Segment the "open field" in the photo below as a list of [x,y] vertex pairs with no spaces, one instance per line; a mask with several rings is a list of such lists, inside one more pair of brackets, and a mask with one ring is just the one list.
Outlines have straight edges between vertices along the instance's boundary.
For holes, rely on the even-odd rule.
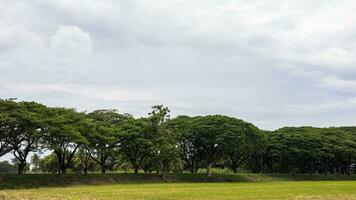
[[62,200],[77,199],[83,199],[92,200],[101,199],[105,200],[118,199],[126,200],[131,199],[137,200],[178,199],[200,200],[205,199],[211,200],[222,199],[286,199],[305,200],[309,199],[330,200],[338,199],[343,200],[356,200],[356,176],[343,176],[299,175],[295,177],[287,175],[239,174],[235,175],[231,174],[216,174],[210,178],[205,177],[204,174],[168,174],[163,177],[156,174],[109,174],[103,175],[95,174],[91,174],[87,176],[74,174],[58,177],[54,175],[38,174],[20,176],[14,175],[0,175],[0,199],[29,199],[33,200],[54,199]]
[[239,199],[243,200],[252,199],[260,200],[261,199],[284,199],[307,200],[311,199],[330,200],[340,199],[341,200],[349,200],[356,199],[356,181],[317,181],[313,182],[309,181],[293,182],[287,181],[285,182],[244,183],[184,183],[130,184],[96,185],[98,186],[77,186],[57,188],[56,187],[48,188],[9,190],[0,191],[0,199],[29,199],[33,200],[52,199],[64,200],[69,199],[90,199],[92,200],[97,199],[110,200],[114,199],[131,200],[140,200],[181,199],[198,200]]

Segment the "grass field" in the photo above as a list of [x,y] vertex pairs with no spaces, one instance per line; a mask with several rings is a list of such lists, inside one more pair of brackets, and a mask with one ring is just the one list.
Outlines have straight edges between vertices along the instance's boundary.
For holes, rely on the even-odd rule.
[[[203,179],[203,176],[197,175],[172,175],[163,178],[153,175],[149,176],[145,175],[119,175],[109,174],[104,176],[96,175],[85,177],[73,178],[77,175],[61,177],[56,184],[50,184],[46,187],[40,186],[52,182],[58,177],[47,175],[27,175],[23,176],[7,175],[0,176],[0,199],[37,200],[49,199],[56,200],[77,200],[81,199],[92,200],[102,199],[105,200],[152,200],[169,199],[200,200],[239,199],[243,200],[252,199],[266,199],[325,200],[356,200],[356,184],[355,177],[325,176],[303,176],[293,177],[286,175],[280,175],[276,176],[268,175],[253,175],[249,174],[229,175],[215,175],[215,178],[209,179]],[[229,183],[225,181],[234,181]],[[99,177],[104,178],[100,180]]]
[[250,199],[294,199],[299,200],[316,199],[331,200],[338,199],[342,200],[347,199],[356,199],[356,182],[352,181],[333,181],[315,182],[303,181],[301,182],[281,182],[259,183],[176,183],[154,184],[120,184],[92,186],[78,186],[58,188],[53,187],[49,188],[10,190],[6,190],[0,191],[0,199],[48,199],[56,199],[60,200],[71,199],[92,199],[115,200],[113,199],[132,200],[158,200],[169,199],[202,200],[237,199],[245,200]]

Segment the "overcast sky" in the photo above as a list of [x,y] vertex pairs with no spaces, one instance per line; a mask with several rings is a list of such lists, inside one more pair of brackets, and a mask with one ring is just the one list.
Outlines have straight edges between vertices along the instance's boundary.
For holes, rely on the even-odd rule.
[[173,116],[182,114],[193,115],[222,114],[234,116],[256,124],[259,128],[272,130],[284,126],[299,126],[304,125],[323,126],[356,125],[356,1],[344,0],[150,0],[0,0],[0,98],[16,97],[22,100],[33,100],[52,106],[74,107],[82,111],[103,108],[113,108],[139,116],[148,114],[151,105],[162,104],[170,107]]

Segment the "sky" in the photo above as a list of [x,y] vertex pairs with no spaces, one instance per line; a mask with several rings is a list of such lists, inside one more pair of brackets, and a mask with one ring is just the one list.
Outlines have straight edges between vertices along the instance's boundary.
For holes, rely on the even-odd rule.
[[163,104],[171,109],[171,116],[221,114],[237,117],[253,123],[262,129],[272,130],[285,126],[331,126],[356,125],[356,1],[343,0],[199,0],[15,0],[0,0],[0,98],[16,97],[20,100],[35,101],[51,106],[74,107],[81,111],[110,108],[137,116],[147,115],[152,105]]

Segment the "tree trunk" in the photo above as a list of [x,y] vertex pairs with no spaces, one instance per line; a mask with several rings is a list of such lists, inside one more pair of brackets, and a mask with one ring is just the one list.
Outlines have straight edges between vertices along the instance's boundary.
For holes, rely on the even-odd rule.
[[160,171],[161,169],[161,174],[164,174],[165,172],[164,165],[162,161],[160,163],[160,169],[161,167]]
[[88,173],[88,167],[86,165],[84,168],[84,175],[87,175]]
[[312,175],[314,172],[314,160],[311,161],[310,175]]
[[211,168],[213,164],[214,163],[208,163],[207,168],[206,175],[209,177],[212,175]]
[[58,164],[58,175],[62,174],[66,174],[66,170],[64,160],[64,158],[65,160],[64,155],[62,155],[59,151],[55,151],[56,156],[57,154]]
[[190,173],[193,174],[195,173],[194,167],[192,166],[190,166]]
[[103,153],[101,153],[100,158],[100,164],[101,174],[105,174],[106,170],[106,165],[107,155],[106,155]]
[[324,175],[327,176],[328,174],[328,164],[326,163],[324,163]]
[[61,173],[62,174],[66,174],[67,171],[67,167],[65,163],[64,157],[61,157],[60,161],[59,159],[59,166]]
[[348,161],[346,171],[347,169],[347,175],[350,176],[351,176],[351,165],[352,161],[351,156],[349,156],[349,160]]
[[232,159],[231,161],[231,165],[230,168],[233,172],[234,173],[236,174],[238,172],[237,168],[238,170],[238,165],[236,161],[235,163]]
[[61,169],[61,174],[66,174],[67,168],[64,166],[62,166]]
[[190,166],[190,173],[192,173],[193,174],[197,172],[197,168],[196,170],[197,166],[197,161],[196,163],[195,159],[193,159]]
[[26,166],[26,161],[22,161],[24,160],[20,161],[20,163],[18,165],[18,172],[16,173],[20,174],[23,174],[25,166]]
[[145,158],[145,155],[142,155],[139,159],[139,160],[140,161],[136,162],[135,163],[136,159],[130,159],[132,160],[131,162],[134,168],[134,173],[137,174],[138,174],[139,170],[140,167],[142,163],[144,158]]
[[100,166],[101,170],[101,174],[105,174],[106,170],[105,165],[105,163],[101,163]]
[[235,165],[233,168],[232,166],[233,173],[236,173],[234,174],[238,173],[237,167]]

